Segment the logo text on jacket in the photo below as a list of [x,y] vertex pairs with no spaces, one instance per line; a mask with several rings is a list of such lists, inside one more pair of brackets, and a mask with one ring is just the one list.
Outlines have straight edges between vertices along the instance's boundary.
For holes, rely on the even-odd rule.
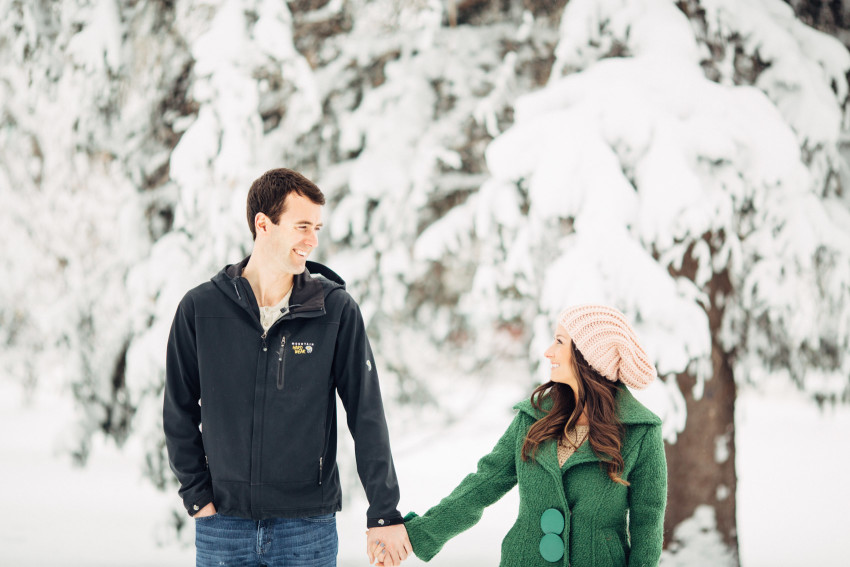
[[305,342],[293,342],[289,344],[291,344],[294,354],[311,354],[314,348],[314,344]]

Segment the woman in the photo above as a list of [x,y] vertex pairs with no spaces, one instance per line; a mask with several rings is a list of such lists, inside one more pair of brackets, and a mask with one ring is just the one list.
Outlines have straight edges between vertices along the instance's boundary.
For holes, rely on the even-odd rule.
[[667,481],[660,419],[636,400],[625,386],[644,389],[657,374],[622,312],[602,305],[581,305],[567,309],[560,315],[553,343],[544,353],[551,363],[550,381],[534,390],[530,399],[515,406],[519,412],[492,452],[479,461],[477,472],[467,476],[450,495],[420,518],[410,512],[405,524],[415,555],[428,562],[449,539],[477,523],[485,508],[499,499],[517,483],[520,495],[519,516],[502,543],[501,567],[525,567],[559,565],[576,567],[657,566],[661,552]]

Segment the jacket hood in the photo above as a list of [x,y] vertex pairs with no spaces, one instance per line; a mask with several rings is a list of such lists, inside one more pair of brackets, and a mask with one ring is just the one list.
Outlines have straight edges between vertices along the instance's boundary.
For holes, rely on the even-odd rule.
[[[293,287],[289,303],[291,312],[303,311],[324,311],[324,299],[329,292],[335,289],[345,289],[345,281],[331,269],[317,262],[307,261],[305,271],[293,276]],[[227,265],[210,280],[228,297],[243,306],[248,305],[244,302],[246,293],[254,297],[249,285],[241,283],[242,278],[241,274],[250,259],[250,255],[238,263]]]
[[[637,425],[639,424],[660,426],[662,423],[660,418],[636,399],[624,384],[617,384],[618,390],[616,397],[618,404],[618,415],[622,423],[628,425]],[[540,419],[546,415],[545,412],[535,409],[528,398],[516,404],[513,408],[527,414],[536,420]],[[550,410],[552,403],[551,399],[546,399],[543,404],[544,410]]]

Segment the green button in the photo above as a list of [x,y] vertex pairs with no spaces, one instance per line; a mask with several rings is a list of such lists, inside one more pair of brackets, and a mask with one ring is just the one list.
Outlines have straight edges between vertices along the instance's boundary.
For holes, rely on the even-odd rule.
[[546,534],[541,539],[539,549],[542,557],[549,562],[557,562],[564,556],[564,544],[561,538],[554,534]]
[[565,522],[563,514],[557,509],[552,508],[547,510],[542,514],[540,522],[542,531],[546,534],[560,534],[564,531]]

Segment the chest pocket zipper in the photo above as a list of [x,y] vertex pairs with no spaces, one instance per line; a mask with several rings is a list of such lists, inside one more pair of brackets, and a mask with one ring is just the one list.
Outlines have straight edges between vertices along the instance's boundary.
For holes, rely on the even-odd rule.
[[277,390],[282,390],[284,386],[285,372],[286,336],[282,336],[280,350],[278,354],[278,363],[277,386]]

